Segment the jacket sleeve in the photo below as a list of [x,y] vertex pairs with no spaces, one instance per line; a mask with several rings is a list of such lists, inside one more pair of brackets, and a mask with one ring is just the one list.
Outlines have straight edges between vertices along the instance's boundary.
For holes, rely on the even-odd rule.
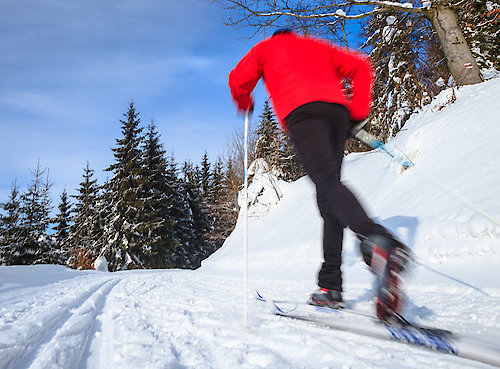
[[374,79],[374,73],[370,62],[368,58],[357,52],[349,51],[333,46],[333,53],[332,57],[334,66],[341,77],[349,80],[351,87],[351,99],[349,105],[349,109],[351,114],[351,118],[355,121],[361,121],[367,118],[370,112],[373,97],[372,95]]
[[258,44],[244,56],[233,70],[229,73],[229,85],[232,97],[236,104],[239,111],[246,111],[253,108],[253,100],[251,94],[257,83],[263,74],[262,61],[260,55],[260,45]]

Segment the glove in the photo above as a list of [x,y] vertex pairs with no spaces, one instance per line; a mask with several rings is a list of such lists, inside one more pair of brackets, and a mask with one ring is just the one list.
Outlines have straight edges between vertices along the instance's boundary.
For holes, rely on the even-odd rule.
[[244,114],[248,113],[250,116],[253,112],[254,106],[252,97],[250,96],[243,96],[245,97],[241,97],[236,100],[237,105],[237,109],[239,113]]
[[238,115],[243,116],[248,115],[249,119],[251,118],[254,110],[253,102],[252,104],[249,108],[245,109],[242,109],[238,107],[237,111],[238,113]]

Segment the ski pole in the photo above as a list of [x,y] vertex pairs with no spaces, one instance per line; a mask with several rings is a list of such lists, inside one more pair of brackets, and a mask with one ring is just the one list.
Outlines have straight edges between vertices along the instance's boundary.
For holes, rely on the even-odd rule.
[[477,214],[482,216],[494,224],[500,227],[500,221],[485,211],[450,189],[437,179],[420,168],[417,168],[413,162],[409,160],[407,156],[402,150],[398,149],[403,155],[398,155],[387,147],[387,145],[365,130],[361,128],[355,132],[352,132],[354,136],[361,141],[374,149],[378,149],[389,155],[392,159],[396,159],[400,160],[402,166],[406,169],[414,166],[415,173],[450,197],[454,199]]
[[248,134],[249,116],[249,112],[247,111],[245,116],[244,141],[244,243],[243,247],[244,269],[244,284],[243,288],[244,298],[243,322],[243,326],[248,329],[248,172]]

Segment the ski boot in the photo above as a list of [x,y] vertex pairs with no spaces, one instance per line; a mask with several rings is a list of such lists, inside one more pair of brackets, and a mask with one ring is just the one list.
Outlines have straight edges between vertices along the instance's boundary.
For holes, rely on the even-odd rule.
[[407,270],[408,263],[412,258],[411,252],[408,247],[396,240],[388,234],[377,234],[364,237],[358,237],[361,241],[360,246],[364,260],[371,270],[375,275],[377,279],[376,300],[376,314],[379,320],[384,321],[388,321],[393,319],[397,320],[404,304],[404,296],[401,287],[401,277]]
[[344,308],[344,303],[342,298],[342,294],[340,291],[330,290],[322,288],[311,295],[308,303],[311,305],[336,309]]

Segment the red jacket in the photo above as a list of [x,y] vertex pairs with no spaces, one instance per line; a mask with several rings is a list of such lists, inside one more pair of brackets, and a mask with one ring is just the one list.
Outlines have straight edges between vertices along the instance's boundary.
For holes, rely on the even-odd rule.
[[[263,78],[265,86],[270,96],[276,115],[285,129],[285,117],[294,109],[309,102],[322,101],[341,104],[347,107],[350,112],[351,119],[358,121],[365,119],[369,115],[372,96],[373,73],[371,66],[367,58],[358,53],[351,52],[316,38],[300,36],[294,33],[286,33],[263,40],[256,45],[245,55],[231,72],[229,76],[229,84],[232,96],[240,111],[247,111],[253,104],[251,93],[259,80]],[[352,98],[347,97],[342,82],[343,78],[350,81]]]

